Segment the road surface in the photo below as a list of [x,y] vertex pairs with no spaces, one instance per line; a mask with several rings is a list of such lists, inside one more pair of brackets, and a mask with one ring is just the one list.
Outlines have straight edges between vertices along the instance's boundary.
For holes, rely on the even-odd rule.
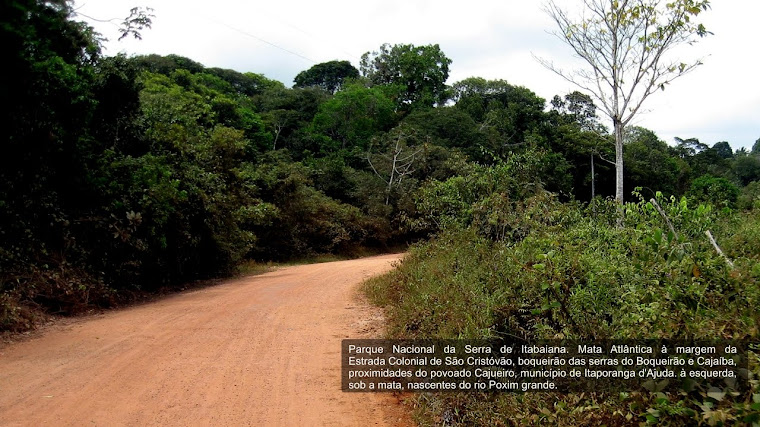
[[401,255],[385,255],[363,259],[290,267],[265,274],[228,281],[220,285],[175,295],[156,302],[50,326],[30,339],[0,346],[0,426],[33,425],[110,426],[114,425],[315,426],[394,426],[411,424],[395,397],[389,394],[345,393],[340,391],[340,343],[343,338],[377,338],[382,324],[382,313],[362,300],[356,289],[368,277],[390,270]]

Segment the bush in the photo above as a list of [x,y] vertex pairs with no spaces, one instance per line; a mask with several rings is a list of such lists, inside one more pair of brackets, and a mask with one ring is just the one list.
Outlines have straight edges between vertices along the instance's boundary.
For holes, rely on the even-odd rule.
[[[705,206],[690,207],[685,199],[657,199],[674,228],[673,232],[651,202],[624,204],[624,226],[616,226],[619,206],[610,201],[597,201],[585,209],[556,202],[553,196],[540,194],[515,203],[502,194],[480,201],[471,227],[446,229],[433,240],[414,247],[397,270],[368,283],[367,292],[375,302],[386,306],[389,314],[389,335],[394,338],[479,338],[518,337],[530,340],[562,337],[572,339],[690,339],[707,336],[740,339],[758,339],[760,319],[756,308],[760,301],[760,223],[753,214],[724,216]],[[760,414],[752,405],[752,393],[758,393],[756,382],[753,391],[716,400],[699,391],[667,395],[624,393],[617,395],[593,393],[559,395],[546,393],[445,394],[419,395],[414,399],[425,421],[448,419],[455,425],[551,424],[564,425],[632,425],[653,420],[672,425],[716,423],[721,419],[752,420]],[[731,269],[702,234],[710,227],[736,267]],[[751,368],[759,374],[757,362]]]
[[752,209],[756,209],[760,208],[760,180],[751,182],[741,189],[740,194],[738,198],[737,204],[739,208],[747,210]]
[[734,208],[738,199],[739,194],[739,190],[737,186],[725,178],[718,178],[708,175],[703,175],[692,182],[691,187],[687,195],[696,202],[701,202],[710,203],[718,207],[725,207]]

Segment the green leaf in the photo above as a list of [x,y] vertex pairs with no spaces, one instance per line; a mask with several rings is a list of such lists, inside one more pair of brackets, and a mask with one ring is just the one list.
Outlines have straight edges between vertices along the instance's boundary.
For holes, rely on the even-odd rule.
[[655,229],[653,239],[658,245],[662,244],[662,240],[663,234],[661,229]]

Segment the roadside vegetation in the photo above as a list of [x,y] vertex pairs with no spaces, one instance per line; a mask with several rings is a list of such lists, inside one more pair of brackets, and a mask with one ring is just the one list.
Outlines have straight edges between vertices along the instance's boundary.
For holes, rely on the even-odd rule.
[[[98,307],[112,307],[198,280],[266,269],[271,263],[325,257],[348,257],[413,246],[399,269],[368,284],[367,292],[388,310],[391,337],[486,338],[508,335],[524,338],[757,338],[760,261],[760,140],[750,149],[733,150],[726,140],[706,144],[694,138],[679,138],[670,146],[649,129],[629,126],[614,135],[599,121],[593,97],[580,92],[558,95],[548,102],[527,88],[505,81],[473,77],[446,85],[452,62],[438,46],[384,45],[363,55],[359,68],[338,60],[316,65],[297,75],[293,88],[260,74],[210,67],[178,55],[102,56],[97,35],[80,21],[66,0],[24,0],[2,5],[0,32],[6,77],[0,89],[10,111],[0,117],[0,331],[26,331],[43,315],[70,315]],[[694,392],[671,395],[426,394],[415,397],[422,422],[491,425],[523,423],[616,424],[660,421],[666,424],[758,422],[759,395],[756,384],[752,395],[710,396]],[[617,194],[615,156],[621,137],[626,199],[619,205],[609,199]],[[720,256],[704,233],[709,230],[726,256]]]
[[[511,200],[509,193],[482,194],[471,204],[472,217],[468,217],[462,208],[432,240],[415,246],[398,269],[367,283],[365,290],[375,303],[388,308],[390,338],[493,339],[531,340],[564,338],[584,340],[617,339],[716,339],[757,340],[760,317],[760,217],[757,210],[738,211],[657,194],[653,201],[626,202],[624,225],[617,226],[618,205],[608,200],[595,200],[588,204],[562,203],[554,195],[539,188],[534,193]],[[647,393],[507,393],[420,394],[411,399],[422,425],[440,425],[444,419],[450,425],[638,425],[645,422],[666,425],[730,425],[760,421],[758,377],[760,369],[756,355],[749,360],[753,377],[750,391],[741,395],[708,394],[706,390],[685,390],[677,394]],[[708,229],[720,245],[725,257],[716,252],[705,233]],[[656,205],[667,215],[659,214]]]

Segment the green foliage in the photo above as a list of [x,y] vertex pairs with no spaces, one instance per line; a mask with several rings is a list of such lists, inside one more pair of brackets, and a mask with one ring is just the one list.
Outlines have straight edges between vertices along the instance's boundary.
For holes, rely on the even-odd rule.
[[0,117],[3,135],[0,151],[0,278],[0,298],[4,315],[0,322],[5,328],[15,329],[30,319],[24,312],[31,306],[42,306],[54,311],[80,307],[92,289],[93,300],[104,293],[96,274],[89,274],[79,263],[86,255],[78,248],[70,230],[74,220],[88,212],[93,207],[90,163],[100,149],[87,132],[92,117],[101,118],[93,95],[100,83],[93,65],[99,58],[99,47],[90,27],[68,19],[73,10],[67,1],[19,1],[3,3],[0,10],[0,40],[4,61],[4,82],[0,87],[2,99],[14,107]]
[[397,88],[398,106],[400,110],[408,111],[418,108],[444,104],[448,97],[445,83],[448,78],[451,60],[445,56],[438,45],[415,46],[410,44],[399,44],[395,45],[383,44],[378,51],[368,52],[362,55],[360,68],[363,76],[367,77],[374,85],[389,85]]
[[469,78],[462,81],[455,83],[452,89],[453,98],[456,102],[456,108],[468,114],[478,125],[478,131],[485,136],[481,152],[497,159],[505,159],[513,149],[531,141],[542,140],[538,135],[544,116],[544,100],[531,91],[523,87],[514,86],[503,80],[487,80],[480,78]]
[[324,157],[304,159],[303,163],[308,169],[308,175],[310,180],[315,188],[331,198],[345,202],[355,202],[353,197],[356,191],[356,182],[351,176],[357,172],[348,165],[344,156],[340,153],[335,153]]
[[712,148],[719,157],[725,159],[731,159],[734,155],[732,149],[727,141],[722,141],[714,144]]
[[751,154],[756,155],[760,154],[760,138],[758,138],[753,145],[751,149]]
[[149,55],[135,57],[134,59],[138,67],[154,73],[168,75],[178,69],[188,70],[191,73],[201,72],[205,69],[203,65],[188,58],[172,54],[164,56],[154,54]]
[[270,149],[288,148],[295,158],[301,159],[308,156],[312,153],[318,153],[322,151],[322,145],[329,145],[329,138],[324,135],[315,133],[311,124],[321,105],[330,96],[324,91],[314,87],[289,90],[280,86],[267,88],[262,94],[250,98],[256,112],[260,111],[265,123],[265,129],[274,136]]
[[432,231],[467,225],[472,221],[472,205],[476,200],[474,184],[469,177],[461,176],[455,176],[442,182],[434,180],[426,183],[416,192],[416,211],[417,217],[410,221],[410,226],[415,229]]
[[746,186],[755,181],[760,181],[760,158],[756,155],[746,155],[744,156],[738,156],[735,161],[733,167],[735,176],[742,185]]
[[682,0],[669,2],[653,1],[633,3],[614,1],[592,0],[584,1],[582,8],[571,13],[564,9],[554,0],[550,0],[546,5],[545,10],[558,29],[554,34],[571,48],[585,64],[585,69],[571,71],[561,70],[550,60],[540,59],[543,65],[582,89],[591,91],[594,98],[600,102],[603,111],[613,123],[613,134],[615,141],[615,199],[622,204],[624,200],[624,130],[638,113],[645,100],[658,90],[662,90],[674,80],[702,64],[699,60],[690,63],[679,62],[668,55],[678,45],[696,43],[700,38],[710,34],[702,24],[695,22],[701,13],[709,9],[709,1]]
[[[513,203],[505,196],[484,200],[484,212],[492,229],[484,228],[479,221],[468,227],[448,227],[433,240],[413,247],[399,269],[367,283],[367,294],[388,309],[391,338],[475,338],[518,337],[529,340],[554,338],[585,339],[690,339],[708,336],[757,339],[760,319],[755,308],[760,298],[760,231],[756,214],[724,217],[705,206],[690,207],[685,199],[665,198],[658,194],[656,199],[676,231],[672,232],[652,202],[625,203],[625,224],[617,226],[617,204],[600,200],[585,208],[559,203],[546,193],[539,193]],[[484,425],[553,423],[562,425],[597,424],[624,425],[652,420],[674,426],[723,419],[754,419],[758,412],[751,397],[759,391],[753,382],[754,391],[731,397],[711,398],[699,391],[660,395],[633,393],[614,395],[592,393],[559,395],[548,393],[419,395],[415,399],[424,419],[434,419],[446,413],[455,414],[453,423]],[[736,267],[730,268],[702,234],[710,227]]]
[[510,203],[519,201],[531,196],[542,193],[545,182],[562,173],[555,168],[556,153],[548,154],[541,150],[528,150],[521,153],[510,156],[508,160],[493,166],[481,166],[474,164],[462,165],[458,175],[442,181],[433,179],[424,183],[415,194],[415,208],[406,213],[405,222],[410,229],[429,233],[455,226],[468,226],[475,221],[487,234],[498,233],[490,229],[496,218],[501,216],[504,209],[509,210]]
[[695,138],[683,139],[676,137],[677,145],[673,150],[676,155],[680,157],[689,165],[689,169],[693,172],[688,177],[689,181],[702,175],[707,174],[717,177],[723,177],[729,179],[735,179],[731,174],[731,159],[721,155],[719,151],[720,145],[717,145],[718,149],[714,147],[709,147]]
[[104,165],[105,178],[110,184],[107,189],[113,202],[103,214],[111,216],[100,226],[113,234],[113,250],[102,255],[98,262],[107,273],[112,285],[118,288],[140,283],[143,288],[182,281],[190,278],[228,271],[252,248],[255,238],[251,231],[251,225],[266,221],[266,217],[257,217],[255,208],[262,203],[251,197],[252,184],[242,173],[247,142],[239,130],[218,126],[191,143],[134,157],[111,152],[108,163]]
[[626,131],[626,142],[624,148],[624,156],[626,180],[633,188],[638,187],[648,188],[652,193],[658,191],[671,195],[680,194],[682,185],[679,172],[684,166],[682,160],[671,156],[668,145],[659,139],[652,131],[642,128],[633,128]]
[[691,187],[688,193],[689,197],[698,202],[703,202],[710,203],[719,207],[723,207],[734,208],[738,199],[739,193],[739,189],[735,184],[724,178],[719,178],[708,175],[704,175],[692,181]]
[[234,70],[215,68],[207,68],[205,72],[215,76],[230,84],[237,94],[248,96],[253,96],[258,95],[267,90],[284,87],[284,85],[280,82],[269,79],[260,74],[248,72],[244,73],[240,73]]
[[606,133],[606,131],[598,121],[598,117],[596,112],[597,108],[590,96],[578,91],[573,91],[562,98],[555,96],[551,102],[554,111],[558,112],[565,117],[572,123],[577,124],[582,131],[602,133]]
[[439,107],[433,109],[419,110],[412,112],[404,119],[403,123],[407,124],[418,130],[426,141],[436,145],[448,148],[457,148],[473,159],[480,157],[484,139],[482,133],[478,132],[477,125],[470,115],[454,107]]
[[252,253],[259,258],[274,259],[284,259],[321,253],[334,253],[354,249],[359,245],[365,243],[383,245],[388,236],[387,224],[380,220],[368,216],[356,207],[342,203],[327,196],[310,186],[309,172],[304,166],[281,159],[270,159],[265,163],[260,164],[250,172],[261,198],[270,202],[277,208],[269,222],[253,228],[260,242]]
[[152,25],[152,18],[156,18],[152,13],[154,9],[147,7],[133,7],[130,11],[130,15],[124,19],[119,29],[121,34],[118,40],[121,40],[131,35],[134,39],[141,40],[142,38],[141,31],[145,29],[150,29]]
[[320,105],[319,110],[314,117],[312,124],[314,131],[328,136],[339,143],[341,149],[354,148],[364,151],[368,148],[371,137],[381,131],[388,130],[393,123],[394,115],[394,105],[378,88],[367,88],[358,84],[350,85],[339,92],[332,98]]
[[295,87],[303,87],[316,86],[330,93],[334,93],[342,88],[345,80],[350,79],[354,79],[359,77],[359,71],[347,61],[336,61],[338,60],[314,65],[310,69],[300,72],[294,79]]
[[[2,298],[2,329],[29,328],[35,308],[63,314],[78,312],[90,304],[113,305],[140,292],[232,271],[235,265],[249,255],[286,258],[301,253],[342,251],[367,241],[382,244],[389,231],[382,218],[367,218],[358,208],[340,203],[305,184],[288,197],[277,199],[258,187],[260,174],[252,162],[275,144],[266,122],[256,111],[264,93],[280,94],[285,88],[258,75],[204,68],[200,63],[174,55],[166,56],[97,58],[97,45],[87,28],[67,20],[70,9],[62,3],[29,4],[30,11],[4,17],[17,19],[2,28],[20,30],[8,47],[22,51],[21,45],[37,44],[37,55],[8,64],[10,72],[18,74],[18,85],[3,85],[4,94],[19,107],[4,118],[9,137],[3,147],[0,195],[2,214],[0,264],[0,294]],[[309,124],[324,96],[309,90],[299,90],[271,100],[293,109],[293,127]],[[284,224],[293,240],[262,242],[257,233],[267,237]],[[299,225],[301,212],[308,212],[312,222]],[[44,22],[50,39],[39,36]]]
[[737,204],[739,208],[744,209],[760,208],[760,181],[753,181],[746,186],[741,189]]

